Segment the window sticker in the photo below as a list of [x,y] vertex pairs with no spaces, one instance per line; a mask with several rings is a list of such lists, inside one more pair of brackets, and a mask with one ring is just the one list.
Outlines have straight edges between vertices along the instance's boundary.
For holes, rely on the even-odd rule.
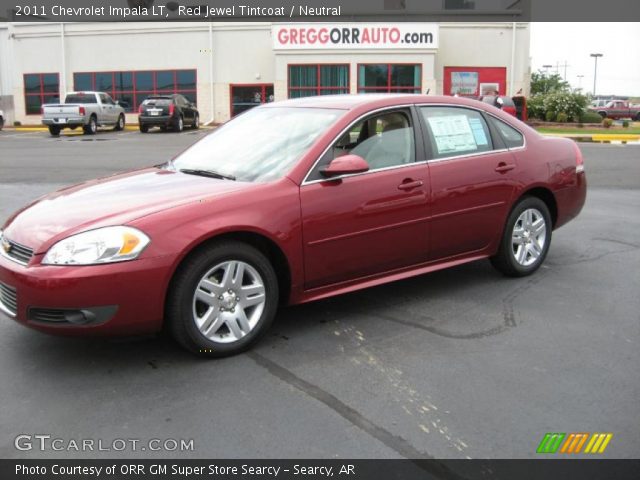
[[469,118],[468,120],[472,130],[475,141],[478,146],[487,146],[489,143],[482,122],[479,118]]
[[453,116],[444,116],[427,118],[435,140],[438,154],[445,154],[477,150],[477,145],[476,140],[468,119],[466,115],[457,115]]

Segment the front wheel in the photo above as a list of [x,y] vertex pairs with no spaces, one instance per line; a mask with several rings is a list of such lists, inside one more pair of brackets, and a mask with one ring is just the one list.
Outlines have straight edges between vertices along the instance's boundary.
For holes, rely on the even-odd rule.
[[120,114],[118,118],[118,120],[114,128],[115,131],[120,131],[124,130],[125,126],[125,118],[124,114]]
[[498,252],[495,256],[491,258],[491,262],[495,268],[507,276],[518,277],[529,275],[537,270],[543,262],[547,254],[551,240],[552,223],[548,207],[541,199],[534,197],[525,197],[514,207],[508,218]]
[[223,242],[200,250],[188,258],[178,271],[172,281],[167,298],[166,316],[167,326],[176,340],[187,349],[202,356],[221,357],[237,354],[247,349],[266,332],[273,320],[278,306],[279,288],[276,274],[268,259],[258,250],[249,245],[238,242]]
[[199,116],[197,113],[194,118],[194,121],[192,127],[194,129],[198,129],[199,127]]

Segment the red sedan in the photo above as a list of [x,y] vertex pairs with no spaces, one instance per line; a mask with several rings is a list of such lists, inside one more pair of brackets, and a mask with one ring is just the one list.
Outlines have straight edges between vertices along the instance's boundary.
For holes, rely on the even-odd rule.
[[552,231],[578,215],[585,201],[586,183],[582,156],[574,141],[543,137],[510,115],[482,102],[460,98],[411,95],[361,95],[305,98],[264,105],[235,118],[164,165],[125,173],[66,188],[44,197],[11,216],[1,230],[0,271],[0,312],[24,325],[49,333],[72,335],[125,335],[147,333],[167,328],[184,347],[207,356],[225,356],[245,349],[267,331],[279,305],[307,302],[485,258],[507,276],[524,276],[538,270],[549,249]]

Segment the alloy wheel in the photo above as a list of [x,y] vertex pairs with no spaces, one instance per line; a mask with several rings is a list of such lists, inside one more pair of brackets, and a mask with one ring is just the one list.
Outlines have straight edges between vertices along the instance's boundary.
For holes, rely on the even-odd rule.
[[264,282],[258,271],[251,265],[242,261],[231,260],[218,264],[207,272],[199,281],[193,296],[192,307],[193,320],[200,333],[213,342],[222,343],[231,343],[239,340],[251,332],[257,325],[265,307],[266,297]]
[[530,208],[523,211],[515,222],[512,234],[512,253],[517,263],[523,266],[529,266],[538,261],[544,250],[546,239],[546,223],[544,217],[541,212],[534,208]]

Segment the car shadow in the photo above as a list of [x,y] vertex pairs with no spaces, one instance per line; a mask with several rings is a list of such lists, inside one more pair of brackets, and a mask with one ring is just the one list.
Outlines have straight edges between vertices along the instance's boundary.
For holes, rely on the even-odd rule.
[[[498,282],[510,282],[492,269],[488,263],[480,261],[335,297],[301,305],[281,308],[270,330],[255,348],[261,351],[282,347],[290,340],[298,339],[307,341],[327,330],[326,324],[338,320],[346,320],[357,328],[362,328],[383,309],[393,310],[395,306],[413,305],[417,309],[423,308],[425,304],[444,295],[455,297],[462,294],[468,288]],[[123,372],[134,369],[156,370],[168,368],[187,368],[204,360],[182,349],[170,338],[163,334],[149,336],[113,339],[97,338],[77,338],[57,337],[17,327],[9,348],[29,352],[38,351],[38,356],[29,355],[29,363],[35,363],[39,369],[63,369],[66,373],[83,372],[88,368],[100,370],[113,369]],[[234,362],[240,357],[230,357],[222,362]],[[507,289],[517,288],[512,282]]]

